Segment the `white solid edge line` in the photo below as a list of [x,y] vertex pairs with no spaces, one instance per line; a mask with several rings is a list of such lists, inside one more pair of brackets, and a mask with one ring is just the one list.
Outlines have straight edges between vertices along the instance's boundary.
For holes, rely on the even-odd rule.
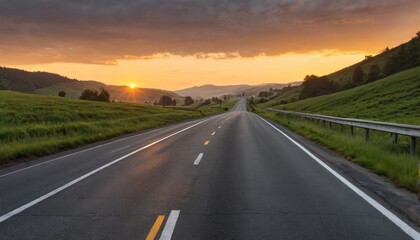
[[194,162],[194,165],[198,165],[200,162],[203,156],[203,153],[200,153],[197,157]]
[[161,235],[160,240],[170,240],[174,231],[176,223],[180,213],[180,210],[172,210],[168,218],[164,228]]
[[106,143],[96,146],[92,147],[82,150],[69,154],[62,156],[40,163],[36,164],[8,173],[1,175],[0,174],[0,178],[4,177],[20,172],[49,163],[65,158],[78,154],[85,152],[111,144],[125,140],[142,135],[147,133],[151,133],[162,129],[156,129],[150,131],[141,133],[131,136],[120,139],[110,142]]
[[372,198],[365,193],[350,182],[326,164],[321,160],[300,144],[266,120],[258,115],[257,116],[261,119],[276,130],[283,135],[307,154],[319,164],[323,167],[358,195],[366,201],[377,210],[396,225],[409,236],[416,240],[420,239],[420,233],[418,232],[403,221],[394,214]]
[[0,223],[19,213],[52,196],[77,183],[102,170],[121,161],[122,160],[134,154],[150,147],[169,138],[185,131],[205,122],[213,118],[211,118],[204,120],[169,135],[153,142],[136,150],[129,153],[119,158],[100,167],[77,178],[58,188],[32,201],[27,203],[22,206],[7,213],[1,216],[0,217]]
[[118,142],[132,138],[140,136],[144,134],[150,133],[165,129],[166,128],[171,126],[163,126],[160,128],[144,132],[131,136],[127,137],[106,143],[96,146],[92,147],[79,151],[69,154],[62,156],[40,163],[36,164],[17,170],[1,175],[0,174],[0,178],[1,178],[20,172],[36,167],[49,163],[65,158],[78,154],[88,151],[105,146]]

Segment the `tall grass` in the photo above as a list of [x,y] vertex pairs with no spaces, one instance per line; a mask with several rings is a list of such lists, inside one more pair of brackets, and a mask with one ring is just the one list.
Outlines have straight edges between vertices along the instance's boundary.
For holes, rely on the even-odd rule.
[[398,140],[398,145],[391,145],[389,134],[375,131],[371,132],[368,143],[365,140],[364,130],[360,129],[355,129],[354,137],[350,135],[350,129],[346,127],[342,129],[333,125],[333,128],[329,128],[329,123],[325,126],[314,122],[271,112],[257,111],[260,115],[277,122],[294,131],[335,151],[346,158],[379,174],[387,177],[398,186],[404,187],[414,192],[420,193],[420,189],[417,185],[418,177],[418,165],[420,158],[419,154],[414,157],[409,155],[409,138],[400,136]]
[[153,106],[125,103],[106,103],[85,101],[74,99],[43,96],[6,91],[0,91],[0,164],[5,164],[13,160],[20,160],[48,155],[62,150],[74,148],[92,142],[124,134],[155,127],[183,120],[220,112],[220,109],[204,110],[197,110],[178,108],[165,108]]

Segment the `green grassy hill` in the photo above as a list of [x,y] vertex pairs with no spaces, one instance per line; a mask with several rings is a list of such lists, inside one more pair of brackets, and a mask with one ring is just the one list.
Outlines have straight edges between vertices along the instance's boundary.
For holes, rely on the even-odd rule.
[[[289,97],[292,93],[287,92],[282,94],[278,97],[266,105],[277,105],[278,103],[286,101],[291,102],[292,98],[305,98],[312,97],[329,93],[342,91],[360,85],[380,79],[398,72],[420,66],[420,31],[411,40],[394,48],[385,50],[381,53],[375,56],[367,56],[366,59],[335,72],[326,75],[326,79],[319,76],[320,81],[307,81],[306,83],[305,90],[303,87],[293,92],[293,97]],[[353,74],[357,66],[361,67],[360,75],[353,81]],[[371,67],[375,65],[376,67],[371,72]],[[304,90],[305,94],[301,95]],[[307,73],[305,74],[309,75],[312,73]],[[326,83],[331,81],[333,83]],[[314,80],[313,78],[308,80]],[[303,84],[305,86],[305,80]]]
[[9,91],[0,91],[0,165],[11,161],[48,155],[62,150],[69,149],[89,143],[123,134],[163,125],[187,119],[194,118],[217,112],[217,108],[210,111],[197,110],[181,108],[164,108],[158,106],[124,103],[109,103],[85,101],[76,99],[64,98],[21,93]]
[[307,99],[275,107],[274,108],[296,111],[322,114],[326,115],[357,118],[420,125],[420,67],[404,71],[374,82],[341,92]]

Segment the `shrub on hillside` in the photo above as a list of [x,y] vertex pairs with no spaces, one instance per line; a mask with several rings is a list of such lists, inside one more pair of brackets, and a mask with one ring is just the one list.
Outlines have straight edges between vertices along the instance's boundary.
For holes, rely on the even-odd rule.
[[60,91],[58,94],[58,96],[63,97],[67,96],[66,95],[66,94],[64,91]]

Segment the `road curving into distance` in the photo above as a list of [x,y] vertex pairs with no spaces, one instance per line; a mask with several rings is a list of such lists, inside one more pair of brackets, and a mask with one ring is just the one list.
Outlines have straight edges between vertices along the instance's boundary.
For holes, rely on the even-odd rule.
[[338,173],[326,163],[279,129],[276,125],[246,110],[246,99],[241,99],[231,112],[196,120],[189,121],[115,139],[0,170],[0,239],[226,239],[420,239],[418,229],[393,212]]

